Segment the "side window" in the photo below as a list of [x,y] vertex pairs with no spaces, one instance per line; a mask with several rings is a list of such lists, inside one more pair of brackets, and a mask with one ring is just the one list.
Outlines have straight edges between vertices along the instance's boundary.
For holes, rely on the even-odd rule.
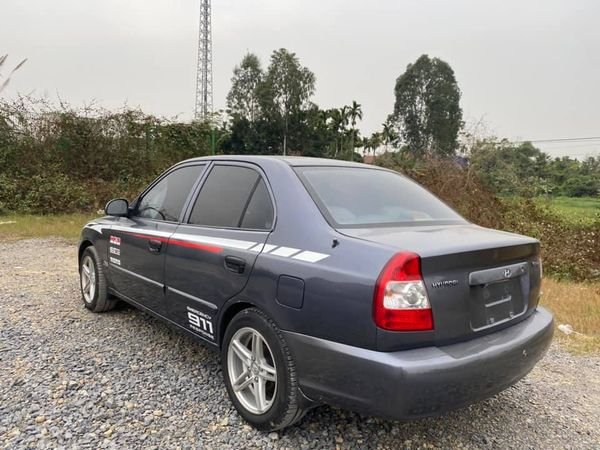
[[180,168],[172,172],[162,179],[150,190],[145,194],[138,205],[136,215],[139,217],[165,221],[178,221],[180,215],[185,202],[194,184],[205,169],[205,165],[196,165]]
[[[262,229],[270,228],[273,221],[273,213],[271,201],[262,178],[255,170],[249,168],[236,166],[215,166],[210,173],[197,198],[190,219],[190,223],[199,225],[232,228],[240,227]],[[266,200],[269,206],[264,205]]]
[[247,207],[242,220],[241,225],[242,228],[267,230],[265,229],[271,229],[273,223],[273,218],[274,214],[273,207],[270,196],[264,181],[259,179],[251,199]]

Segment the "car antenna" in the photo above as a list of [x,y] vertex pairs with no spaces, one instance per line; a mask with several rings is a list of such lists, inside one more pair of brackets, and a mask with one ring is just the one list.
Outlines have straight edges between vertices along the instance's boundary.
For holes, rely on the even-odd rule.
[[337,239],[333,239],[332,246],[332,248],[334,248],[338,246],[339,245],[339,241]]

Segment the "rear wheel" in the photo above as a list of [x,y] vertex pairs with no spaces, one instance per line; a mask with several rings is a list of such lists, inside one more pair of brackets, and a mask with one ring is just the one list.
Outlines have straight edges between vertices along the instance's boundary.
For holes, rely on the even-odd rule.
[[89,246],[83,252],[80,263],[80,285],[83,301],[86,308],[94,312],[104,312],[113,309],[118,301],[108,294],[107,287],[107,281],[97,253],[93,246]]
[[304,412],[300,405],[300,396],[294,362],[288,347],[279,329],[267,315],[258,309],[250,308],[242,311],[235,316],[227,328],[223,342],[221,364],[229,397],[238,411],[247,422],[261,430],[276,430],[289,426],[301,418]]

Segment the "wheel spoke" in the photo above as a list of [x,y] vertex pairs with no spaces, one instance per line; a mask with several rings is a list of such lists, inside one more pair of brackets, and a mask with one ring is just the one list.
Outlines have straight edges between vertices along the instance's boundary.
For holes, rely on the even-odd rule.
[[276,369],[265,362],[264,362],[259,365],[260,370],[262,371],[261,375],[266,381],[270,381],[275,382],[276,380]]
[[254,393],[256,404],[257,410],[261,411],[265,408],[267,403],[266,394],[266,382],[263,378],[259,377],[257,381],[254,382]]
[[234,391],[238,392],[244,389],[250,385],[253,381],[252,377],[249,376],[250,374],[248,369],[246,368],[244,371],[232,384]]
[[258,333],[254,332],[253,331],[252,338],[252,354],[257,363],[261,362],[264,358],[263,353],[263,342],[262,338]]
[[232,341],[232,347],[237,357],[243,362],[247,365],[249,365],[251,360],[252,355],[248,349],[248,348],[243,345],[240,341],[236,339],[236,340]]

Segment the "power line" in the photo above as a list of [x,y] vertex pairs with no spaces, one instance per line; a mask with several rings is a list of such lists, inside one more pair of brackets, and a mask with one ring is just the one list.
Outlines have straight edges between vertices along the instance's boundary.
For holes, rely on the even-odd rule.
[[600,141],[600,135],[595,137],[585,137],[563,138],[546,139],[530,140],[526,140],[512,141],[515,143],[523,143],[527,142],[534,143],[550,143],[573,142],[583,142],[596,141]]

